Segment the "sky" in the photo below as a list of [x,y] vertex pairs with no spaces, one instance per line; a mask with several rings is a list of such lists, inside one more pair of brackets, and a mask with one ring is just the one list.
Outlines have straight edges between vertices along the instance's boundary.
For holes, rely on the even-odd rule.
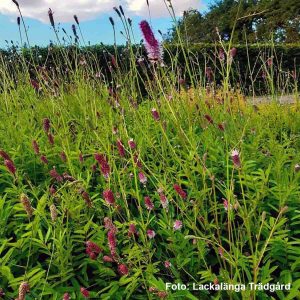
[[[165,0],[148,0],[151,14],[150,18],[146,0],[17,0],[23,15],[28,32],[29,40],[31,45],[48,45],[50,40],[55,41],[55,35],[50,25],[47,11],[50,7],[54,13],[54,18],[58,28],[60,37],[65,36],[62,30],[62,27],[67,31],[68,35],[72,35],[71,25],[75,23],[73,17],[75,13],[78,16],[85,43],[97,44],[101,42],[105,44],[113,44],[113,30],[109,20],[110,15],[114,18],[116,24],[117,40],[117,44],[122,44],[125,40],[120,31],[123,30],[121,21],[112,7],[122,5],[127,17],[130,17],[133,21],[134,34],[137,41],[141,39],[138,23],[144,19],[151,21],[152,26],[155,31],[160,30],[165,34],[172,26],[172,22],[164,1]],[[17,23],[17,18],[19,15],[16,5],[10,0],[0,0],[0,47],[5,47],[13,41],[16,44],[20,44],[21,39]],[[203,12],[207,10],[208,6],[214,0],[171,0],[177,17],[181,16],[183,11],[192,8],[198,9]],[[25,37],[23,26],[21,26],[22,30],[21,35],[24,43]]]

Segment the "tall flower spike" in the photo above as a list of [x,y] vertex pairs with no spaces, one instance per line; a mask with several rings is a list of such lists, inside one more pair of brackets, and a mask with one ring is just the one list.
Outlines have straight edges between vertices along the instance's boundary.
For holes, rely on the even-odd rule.
[[240,155],[238,150],[234,149],[231,153],[231,157],[234,165],[234,167],[239,168],[241,167]]
[[22,194],[20,198],[20,200],[22,204],[24,209],[29,217],[32,217],[34,211],[31,205],[30,201],[26,195],[24,194]]
[[25,300],[26,294],[30,291],[30,287],[28,283],[29,282],[22,282],[19,287],[18,300]]
[[51,220],[54,222],[57,220],[58,214],[55,204],[53,204],[50,206],[50,210]]
[[148,22],[144,20],[140,23],[140,27],[145,40],[145,46],[149,60],[152,62],[161,62],[163,58],[163,53],[162,48],[159,42],[155,37],[153,32]]
[[19,8],[19,4],[16,0],[12,0],[12,1],[17,7],[18,8]]
[[16,168],[14,164],[11,160],[5,160],[4,163],[8,171],[13,175],[15,175],[16,171]]
[[51,26],[54,28],[55,28],[55,24],[53,14],[53,10],[52,12],[51,8],[49,8],[48,13],[49,18]]
[[103,193],[103,197],[107,203],[111,205],[115,204],[115,200],[114,195],[112,191],[108,189],[109,190],[105,190]]
[[38,144],[36,140],[33,140],[32,142],[32,146],[34,151],[37,156],[40,152]]
[[64,293],[63,298],[63,300],[70,300],[71,298],[69,294],[70,293]]
[[89,292],[88,290],[82,287],[81,286],[80,291],[81,293],[84,298],[89,298],[90,293]]
[[149,196],[145,196],[144,198],[144,202],[147,209],[150,211],[154,209],[154,205]]
[[109,17],[109,20],[112,26],[114,27],[115,25],[114,21],[112,17]]
[[43,128],[46,133],[49,133],[50,128],[51,124],[50,119],[48,118],[44,118],[43,121]]
[[11,159],[9,155],[3,150],[0,150],[0,156],[5,160],[10,160],[11,162]]
[[115,232],[111,230],[110,230],[107,235],[108,239],[108,244],[110,251],[110,252],[113,258],[115,256],[116,252],[117,240],[116,242]]
[[174,189],[181,198],[185,199],[187,198],[187,194],[186,193],[178,184],[174,184],[173,187]]
[[77,16],[78,15],[74,15],[74,19],[77,25],[79,25],[79,20]]
[[124,145],[123,145],[121,140],[119,138],[116,143],[117,143],[117,146],[120,157],[125,157],[125,150]]
[[127,275],[129,271],[128,272],[128,267],[124,264],[120,264],[118,267],[118,271],[121,276],[123,276]]

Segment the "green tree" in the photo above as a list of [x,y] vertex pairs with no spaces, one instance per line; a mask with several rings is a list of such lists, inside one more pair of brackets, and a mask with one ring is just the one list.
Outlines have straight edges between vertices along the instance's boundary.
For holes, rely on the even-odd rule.
[[[247,39],[248,42],[266,42],[272,39],[278,42],[300,42],[300,0],[242,0],[238,1],[234,0],[218,0],[212,5],[207,13],[203,15],[196,10],[190,10],[186,12],[179,22],[179,30],[182,35],[189,42],[195,43],[200,42],[211,42],[215,41],[220,37],[226,41],[231,39],[235,42],[243,43]],[[176,30],[172,29],[170,33],[170,39],[176,42],[177,36]]]

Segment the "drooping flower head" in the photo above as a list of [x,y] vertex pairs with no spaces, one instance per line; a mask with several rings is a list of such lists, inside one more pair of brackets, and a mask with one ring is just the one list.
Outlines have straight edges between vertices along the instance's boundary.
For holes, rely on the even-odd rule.
[[0,150],[0,156],[5,160],[10,160],[11,162],[11,159],[9,155],[3,150]]
[[185,199],[187,198],[187,194],[186,193],[178,184],[174,184],[173,187],[174,189],[181,198]]
[[16,168],[14,164],[11,160],[6,160],[5,158],[4,163],[8,171],[13,175],[15,175],[16,171]]
[[145,40],[145,46],[149,60],[153,62],[161,62],[163,58],[163,53],[162,48],[159,42],[155,37],[153,32],[148,22],[144,20],[140,23],[140,27]]

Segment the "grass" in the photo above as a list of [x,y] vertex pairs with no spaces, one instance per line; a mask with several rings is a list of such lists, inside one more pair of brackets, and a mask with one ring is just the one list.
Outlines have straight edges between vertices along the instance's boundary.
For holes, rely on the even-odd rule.
[[[280,105],[276,102],[254,106],[245,102],[243,95],[230,87],[231,63],[226,62],[224,78],[225,85],[218,89],[194,79],[195,65],[189,69],[190,88],[177,84],[179,68],[174,57],[171,67],[149,66],[141,71],[136,68],[136,54],[132,52],[128,70],[117,60],[117,65],[112,66],[112,82],[96,78],[88,63],[78,63],[66,81],[65,74],[36,71],[36,82],[30,82],[32,70],[24,65],[17,73],[17,79],[12,77],[6,64],[2,64],[2,92],[0,96],[0,139],[1,143],[0,176],[0,298],[11,299],[18,296],[20,300],[31,299],[102,299],[299,299],[300,276],[299,239],[300,153],[299,131],[300,127],[299,105]],[[290,290],[273,292],[247,289],[241,292],[219,291],[166,290],[166,283],[213,283],[233,284],[268,283],[292,284]],[[60,71],[70,62],[66,61],[56,65]]]

